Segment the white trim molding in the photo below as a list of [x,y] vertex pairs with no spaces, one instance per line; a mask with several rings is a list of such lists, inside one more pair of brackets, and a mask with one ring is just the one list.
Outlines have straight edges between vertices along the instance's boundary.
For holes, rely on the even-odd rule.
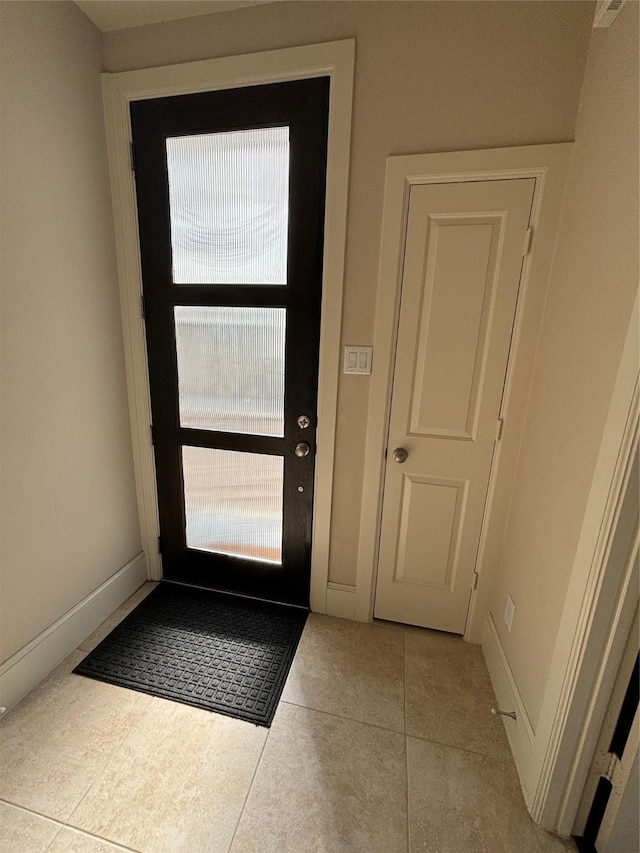
[[8,710],[24,697],[146,581],[147,575],[144,555],[142,551],[50,626],[0,666],[0,704]]
[[330,96],[322,308],[319,365],[318,424],[311,573],[311,610],[324,613],[326,609],[338,384],[340,365],[339,343],[341,327],[355,45],[353,39],[294,48],[102,75],[117,251],[128,395],[138,504],[143,548],[148,560],[149,579],[160,580],[162,571],[157,545],[159,530],[154,456],[150,440],[151,417],[144,324],[140,314],[141,279],[134,177],[129,163],[131,134],[129,104],[135,100],[322,76],[331,77]]
[[640,435],[640,369],[639,304],[637,296],[605,426],[571,573],[557,641],[537,727],[535,749],[531,757],[530,774],[535,790],[530,810],[533,818],[544,827],[566,836],[572,831],[594,744],[603,721],[610,690],[638,600],[637,550],[638,544],[637,515],[626,555],[611,559],[625,500],[631,493],[635,504],[637,497],[637,458]]
[[[497,707],[503,710],[516,712],[516,720],[503,716],[502,720],[511,750],[514,756],[517,770],[522,766],[521,756],[526,756],[530,750],[535,738],[535,732],[500,638],[491,614],[489,613],[486,620],[482,644],[483,653],[496,699]],[[522,775],[520,779],[526,801],[530,801],[531,796],[526,787],[527,781]]]
[[374,336],[375,368],[371,380],[365,451],[364,479],[358,557],[355,617],[360,621],[370,621],[373,616],[384,471],[384,454],[387,437],[409,194],[411,186],[469,181],[534,178],[535,186],[531,217],[533,236],[531,250],[524,261],[500,417],[504,424],[503,435],[494,455],[476,570],[479,576],[479,585],[472,595],[465,635],[468,641],[480,644],[486,616],[493,569],[497,564],[504,531],[536,348],[573,143],[433,154],[388,157],[387,164]]
[[350,620],[354,620],[355,613],[356,587],[352,585],[341,584],[333,582],[329,582],[327,586],[327,592],[326,615]]

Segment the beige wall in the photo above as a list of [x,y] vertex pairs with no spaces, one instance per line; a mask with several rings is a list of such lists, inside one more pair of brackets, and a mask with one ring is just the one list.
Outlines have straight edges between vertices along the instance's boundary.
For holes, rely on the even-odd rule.
[[[523,699],[534,724],[538,718],[593,473],[638,282],[638,3],[625,8],[610,29],[593,30],[576,129],[576,141],[534,374],[506,538],[491,609]],[[502,619],[508,592],[517,606],[511,634]]]
[[[104,38],[105,68],[113,72],[351,37],[356,37],[356,70],[344,309],[343,343],[371,344],[381,220],[385,158],[391,154],[419,153],[567,141],[572,139],[593,8],[593,4],[583,2],[286,2],[107,34]],[[343,375],[340,386],[330,573],[332,581],[354,584],[363,474],[363,452],[369,384],[365,377]]]
[[2,205],[0,225],[2,293],[1,359],[2,373],[2,456],[0,598],[0,662],[28,642],[139,552],[140,546],[133,478],[100,86],[100,36],[73,3],[1,2],[0,39],[2,83],[0,173]]

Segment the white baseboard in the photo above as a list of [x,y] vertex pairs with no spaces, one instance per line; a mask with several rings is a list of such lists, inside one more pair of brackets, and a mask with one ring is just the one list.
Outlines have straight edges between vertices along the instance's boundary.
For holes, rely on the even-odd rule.
[[145,555],[141,552],[38,636],[0,665],[0,705],[8,710],[24,697],[91,633],[147,580]]
[[486,620],[483,634],[482,649],[499,709],[506,711],[515,711],[517,716],[515,721],[503,715],[502,719],[518,772],[526,804],[530,806],[533,794],[529,789],[528,779],[535,736],[535,732],[500,638],[490,612]]
[[356,586],[341,584],[331,582],[327,583],[326,615],[352,620],[356,619],[355,618]]

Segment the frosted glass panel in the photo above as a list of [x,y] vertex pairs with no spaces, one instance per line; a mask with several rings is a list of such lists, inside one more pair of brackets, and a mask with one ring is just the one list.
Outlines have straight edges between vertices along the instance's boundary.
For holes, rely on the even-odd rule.
[[247,284],[286,285],[289,169],[289,127],[278,127],[171,138],[166,140],[173,265],[174,283]]
[[276,436],[284,436],[284,382],[286,309],[279,308],[176,306],[174,310],[177,354],[180,421],[182,427]]
[[282,563],[283,457],[215,449],[184,446],[182,450],[186,520],[186,543],[189,548],[277,563]]

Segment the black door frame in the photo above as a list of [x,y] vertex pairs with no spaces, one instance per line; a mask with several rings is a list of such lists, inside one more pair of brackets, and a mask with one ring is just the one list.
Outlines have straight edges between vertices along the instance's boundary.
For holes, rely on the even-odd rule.
[[[147,317],[148,358],[161,367],[162,374],[176,376],[175,345],[170,352],[162,342],[173,338],[173,305],[243,305],[288,308],[288,354],[286,369],[285,409],[292,415],[309,414],[316,427],[318,357],[312,369],[292,355],[296,345],[310,346],[319,358],[320,302],[322,291],[322,246],[324,225],[329,77],[303,80],[132,102],[131,109],[135,146],[137,190],[146,212],[140,219],[140,244]],[[155,449],[161,529],[170,535],[163,542],[164,577],[170,579],[309,606],[315,429],[300,431],[287,425],[284,439],[179,428],[177,388],[154,380],[150,370],[152,407],[156,416]],[[171,261],[164,141],[165,137],[286,124],[290,127],[291,158],[290,229],[289,285],[285,286],[172,284]],[[175,500],[182,491],[175,455],[180,443],[282,455],[285,459],[283,567],[260,564],[259,572],[246,571],[251,562],[222,557],[216,559],[217,578],[211,581],[210,554],[189,549],[187,567],[176,544],[184,533],[183,505]],[[292,450],[301,439],[312,445],[312,452],[305,460],[297,459]],[[203,118],[214,103],[216,117],[215,126]],[[310,299],[306,286],[311,276],[317,298]],[[173,426],[158,429],[161,414]],[[306,509],[300,513],[301,497]]]

